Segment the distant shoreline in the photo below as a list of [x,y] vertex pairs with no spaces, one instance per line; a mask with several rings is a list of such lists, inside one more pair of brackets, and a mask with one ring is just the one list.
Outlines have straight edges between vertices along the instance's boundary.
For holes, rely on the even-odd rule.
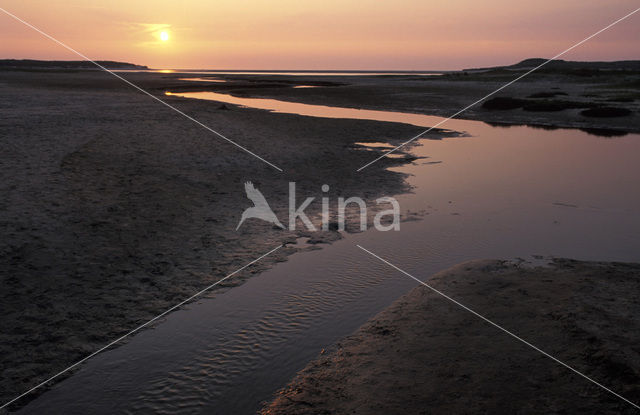
[[557,70],[625,70],[636,71],[640,70],[640,60],[601,61],[567,61],[560,59],[556,59],[548,62],[547,58],[528,58],[515,64],[476,68],[469,68],[461,70],[463,71],[479,71],[502,70],[529,70],[535,68],[544,64],[546,70],[552,69]]
[[[310,74],[317,73],[336,74],[340,73],[351,74],[381,73],[388,74],[428,74],[466,72],[479,72],[505,70],[512,71],[520,71],[532,69],[544,63],[545,71],[556,70],[629,71],[640,71],[640,60],[602,61],[567,61],[558,59],[548,62],[546,58],[529,58],[510,65],[498,65],[485,67],[454,69],[422,69],[403,70],[393,69],[268,69],[236,68],[232,69],[220,68],[151,68],[147,66],[126,62],[106,60],[93,61],[108,69],[171,70],[176,72],[187,71],[195,71],[214,72],[270,74],[275,72]],[[95,69],[96,65],[92,62],[87,60],[50,60],[28,59],[0,59],[0,69]]]
[[[7,59],[2,59],[0,62],[0,69],[23,69],[27,70],[32,69],[97,69],[96,65],[92,62],[88,61],[69,61],[57,60]],[[148,70],[148,66],[124,62],[104,60],[96,61],[95,62],[108,69],[133,69]]]

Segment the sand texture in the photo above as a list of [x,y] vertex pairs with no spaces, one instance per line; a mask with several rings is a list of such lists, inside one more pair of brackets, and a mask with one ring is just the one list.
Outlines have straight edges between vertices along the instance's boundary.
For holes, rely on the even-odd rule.
[[[369,321],[356,332],[310,363],[261,413],[268,414],[478,414],[484,413],[555,414],[593,414],[636,413],[636,409],[423,286],[419,286]],[[451,297],[634,402],[640,402],[640,324],[637,318],[640,308],[636,293],[640,287],[640,264],[603,263],[556,260],[551,267],[527,268],[502,261],[484,260],[462,264],[430,277],[428,283]]]
[[[365,182],[353,174],[356,168],[374,158],[374,153],[353,150],[352,142],[366,140],[397,142],[420,131],[419,127],[369,121],[333,120],[278,114],[232,106],[220,110],[217,103],[166,97],[170,103],[284,169],[281,173],[105,73],[63,72],[56,73],[0,72],[0,129],[2,138],[0,200],[0,269],[2,318],[0,322],[0,401],[6,401],[277,246],[307,235],[315,244],[341,238],[338,232],[285,231],[254,219],[235,230],[243,210],[252,204],[245,196],[244,181],[254,182],[284,222],[287,217],[289,181],[295,181],[300,197],[322,197],[321,185],[331,183],[330,197],[352,195],[370,199],[406,191],[403,175],[379,169],[370,171]],[[287,246],[219,286],[231,288],[297,250]],[[128,74],[129,79],[161,95],[168,80],[157,74]],[[318,224],[319,204],[306,210]],[[398,159],[382,161],[388,165],[406,162]]]
[[[339,232],[284,231],[259,221],[250,221],[235,231],[241,212],[251,204],[244,194],[243,182],[251,181],[262,191],[279,217],[286,218],[288,181],[296,181],[300,195],[321,197],[321,184],[331,183],[330,198],[338,195],[359,196],[368,200],[409,191],[404,175],[383,168],[413,161],[411,157],[382,160],[364,175],[354,170],[377,157],[380,151],[363,151],[352,144],[363,141],[401,143],[425,129],[411,125],[358,120],[328,119],[279,114],[211,102],[163,96],[166,90],[216,90],[240,96],[265,96],[309,103],[449,115],[511,78],[513,74],[490,76],[450,76],[439,80],[413,76],[393,77],[310,77],[293,81],[281,77],[228,75],[229,84],[180,82],[181,74],[127,73],[126,78],[285,170],[281,173],[104,72],[79,70],[35,71],[1,70],[0,75],[0,136],[2,140],[0,198],[0,305],[0,401],[6,401],[277,246],[307,235],[315,245],[340,238]],[[587,119],[573,109],[557,112],[495,111],[473,108],[464,116],[488,121],[638,131],[637,76],[581,78],[547,73],[513,86],[509,93],[517,98],[559,87],[568,94],[564,99],[607,102],[611,99],[624,99],[615,104],[633,111],[628,117]],[[221,285],[221,289],[232,287],[297,251],[289,245]],[[434,129],[425,137],[437,139],[458,134]],[[319,88],[291,88],[297,83],[315,85]],[[309,210],[317,222],[319,205]],[[356,230],[349,217],[347,231]]]

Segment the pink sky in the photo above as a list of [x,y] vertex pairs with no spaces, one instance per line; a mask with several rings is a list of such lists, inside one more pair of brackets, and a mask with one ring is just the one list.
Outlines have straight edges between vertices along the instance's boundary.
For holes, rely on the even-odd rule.
[[[157,68],[264,69],[344,69],[435,70],[508,64],[530,57],[550,57],[639,7],[637,0],[540,0],[523,2],[515,0],[397,0],[393,1],[365,0],[353,1],[339,0],[235,0],[149,1],[113,0],[103,5],[90,1],[4,0],[0,6],[91,58],[134,62]],[[640,12],[563,57],[569,60],[611,60],[640,59]],[[78,57],[29,28],[0,12],[0,58],[74,59]],[[171,38],[164,43],[159,40],[159,31],[167,31]]]

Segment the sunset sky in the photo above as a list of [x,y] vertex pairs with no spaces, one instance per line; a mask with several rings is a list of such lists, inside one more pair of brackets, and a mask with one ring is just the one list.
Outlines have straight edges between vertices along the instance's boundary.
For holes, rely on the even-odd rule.
[[[114,0],[106,2],[80,1],[2,0],[0,6],[91,58],[134,62],[156,68],[267,69],[356,69],[435,70],[508,64],[530,57],[550,57],[639,7],[638,0],[539,0],[526,2],[510,0],[397,0],[392,2],[376,0],[341,1],[333,0],[194,0],[190,1],[160,0],[148,1]],[[573,60],[609,60],[640,59],[640,12],[562,58]],[[0,11],[0,58],[74,59],[78,57]],[[168,39],[161,40],[162,31]]]

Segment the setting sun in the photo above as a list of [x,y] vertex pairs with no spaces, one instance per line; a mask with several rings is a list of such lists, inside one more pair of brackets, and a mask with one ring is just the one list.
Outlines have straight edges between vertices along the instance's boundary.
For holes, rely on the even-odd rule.
[[169,33],[165,31],[162,31],[160,34],[160,40],[164,42],[169,40]]

